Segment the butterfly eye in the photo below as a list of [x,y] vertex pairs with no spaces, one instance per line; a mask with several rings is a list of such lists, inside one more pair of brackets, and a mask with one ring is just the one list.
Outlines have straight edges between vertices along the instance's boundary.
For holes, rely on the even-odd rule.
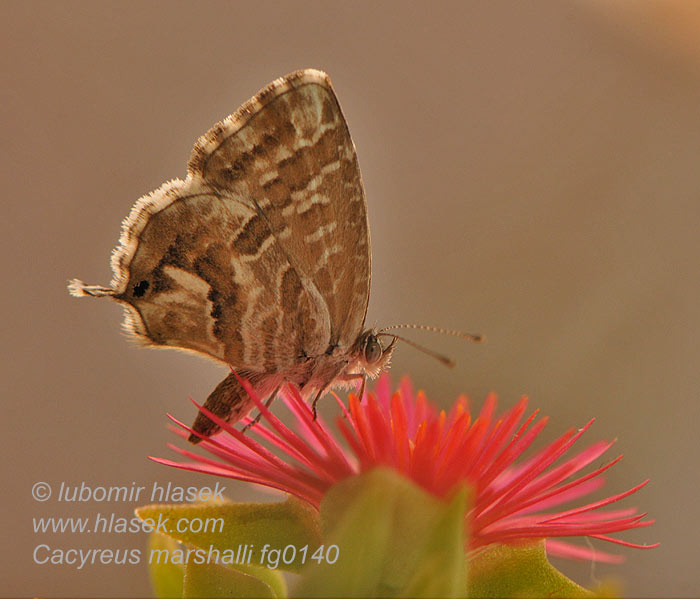
[[382,355],[383,351],[381,346],[378,341],[374,337],[370,337],[367,342],[365,348],[364,355],[365,353],[365,360],[369,363],[374,363],[380,359]]

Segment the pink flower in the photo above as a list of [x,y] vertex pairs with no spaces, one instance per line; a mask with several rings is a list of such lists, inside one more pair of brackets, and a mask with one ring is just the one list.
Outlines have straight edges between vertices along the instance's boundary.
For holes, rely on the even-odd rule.
[[[373,393],[366,394],[363,403],[354,395],[349,395],[349,409],[337,398],[345,417],[337,418],[337,426],[345,442],[344,446],[320,417],[314,422],[311,408],[291,385],[281,397],[296,419],[292,428],[285,425],[267,409],[243,381],[264,419],[244,434],[204,410],[223,430],[199,445],[215,458],[201,456],[183,448],[172,448],[194,462],[176,462],[155,458],[156,462],[184,469],[232,478],[278,489],[303,499],[318,507],[326,491],[337,482],[380,465],[393,468],[438,497],[448,497],[458,484],[467,484],[473,492],[473,506],[465,516],[471,550],[493,543],[514,543],[531,538],[546,538],[549,554],[618,563],[622,558],[550,538],[587,536],[634,548],[649,548],[657,546],[633,544],[609,535],[653,524],[633,508],[605,509],[647,485],[645,481],[630,490],[571,509],[561,510],[561,505],[582,498],[603,487],[602,473],[618,462],[621,456],[586,474],[579,473],[603,455],[615,442],[598,442],[568,458],[562,458],[593,423],[593,419],[578,431],[571,429],[528,458],[517,462],[545,427],[547,420],[535,411],[521,423],[529,401],[523,397],[513,408],[496,418],[496,396],[489,395],[477,418],[473,419],[464,396],[459,398],[448,413],[436,409],[421,392],[415,394],[407,377],[393,394],[388,376],[381,377]],[[192,430],[169,415],[185,438]],[[252,433],[267,442],[267,447],[254,439]]]

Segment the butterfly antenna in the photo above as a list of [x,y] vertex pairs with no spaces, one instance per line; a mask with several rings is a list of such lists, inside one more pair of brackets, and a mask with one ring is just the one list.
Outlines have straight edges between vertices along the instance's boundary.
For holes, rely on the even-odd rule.
[[392,333],[379,332],[377,336],[386,336],[394,338],[394,341],[398,340],[402,341],[424,353],[436,359],[446,366],[452,368],[456,367],[456,362],[452,359],[444,355],[440,354],[406,338]]
[[457,330],[453,330],[437,327],[413,324],[400,324],[387,327],[380,330],[381,333],[394,329],[414,329],[434,332],[457,337],[479,343],[484,342],[485,338],[480,334],[473,334],[464,332]]

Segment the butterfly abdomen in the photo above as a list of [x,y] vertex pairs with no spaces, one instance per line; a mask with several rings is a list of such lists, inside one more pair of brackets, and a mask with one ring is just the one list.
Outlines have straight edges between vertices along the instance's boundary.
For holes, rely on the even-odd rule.
[[[235,375],[231,373],[222,381],[216,387],[209,395],[203,406],[222,420],[234,423],[245,417],[253,409],[254,403]],[[193,431],[202,436],[211,436],[222,428],[200,410],[192,426]],[[188,438],[191,443],[199,443],[202,439],[192,432]]]

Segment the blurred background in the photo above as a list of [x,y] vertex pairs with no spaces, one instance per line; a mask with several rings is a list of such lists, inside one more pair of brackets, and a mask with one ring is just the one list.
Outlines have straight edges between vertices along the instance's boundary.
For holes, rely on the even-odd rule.
[[[166,410],[189,422],[195,414],[187,395],[202,400],[226,373],[220,366],[178,352],[153,352],[130,345],[120,334],[121,309],[115,303],[71,299],[64,286],[72,276],[106,284],[110,281],[109,254],[117,241],[120,222],[139,196],[184,173],[191,147],[197,137],[271,80],[301,67],[318,67],[330,73],[356,143],[368,199],[373,248],[373,288],[367,324],[425,323],[486,333],[488,342],[481,346],[419,332],[413,338],[455,358],[459,366],[451,371],[405,345],[394,354],[393,375],[408,373],[437,402],[446,406],[462,391],[478,406],[492,389],[507,408],[524,393],[551,418],[545,438],[598,418],[585,440],[620,439],[610,455],[626,454],[608,477],[607,492],[618,493],[649,477],[652,483],[632,500],[658,523],[624,537],[638,543],[662,542],[656,551],[625,550],[626,564],[612,567],[558,562],[556,566],[585,586],[615,576],[628,596],[698,596],[698,432],[700,145],[700,9],[694,0],[541,2],[380,3],[260,2],[5,3],[0,58],[5,81],[2,106],[2,272],[5,276],[2,377],[4,392],[3,596],[150,596],[146,566],[38,566],[31,561],[34,547],[144,548],[145,534],[34,534],[32,516],[130,515],[134,505],[36,503],[29,494],[34,481],[92,485],[211,484],[212,478],[171,470],[148,460],[147,455],[175,457],[167,447]],[[226,482],[228,496],[239,499],[266,497],[244,485]]]

